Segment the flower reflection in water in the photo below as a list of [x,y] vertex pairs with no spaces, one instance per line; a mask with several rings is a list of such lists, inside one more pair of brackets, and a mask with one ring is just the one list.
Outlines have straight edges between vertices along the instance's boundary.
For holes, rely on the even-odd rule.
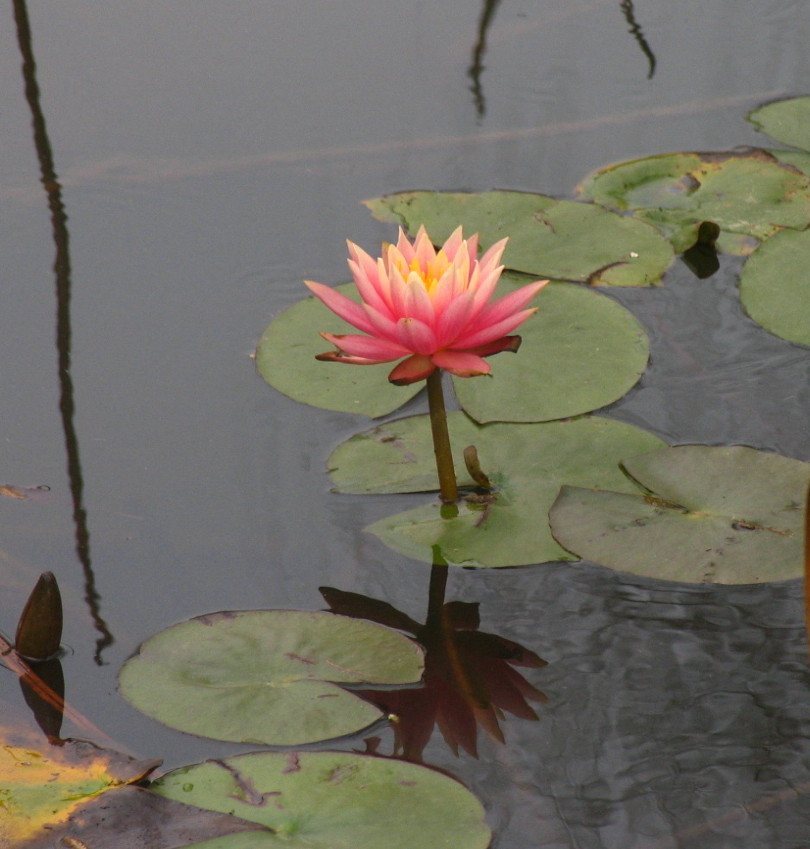
[[504,738],[500,723],[506,712],[529,721],[539,717],[528,701],[544,702],[547,698],[517,671],[516,667],[541,668],[547,663],[533,652],[508,639],[478,630],[480,624],[478,604],[456,601],[443,603],[448,567],[434,566],[431,575],[430,597],[427,621],[422,625],[385,602],[324,586],[320,590],[331,611],[338,614],[366,619],[410,633],[426,650],[423,686],[415,689],[360,691],[362,696],[397,718],[393,723],[395,739],[393,755],[421,763],[423,751],[436,724],[449,747],[457,756],[460,748],[477,758],[477,728],[479,724],[493,739],[503,742]]

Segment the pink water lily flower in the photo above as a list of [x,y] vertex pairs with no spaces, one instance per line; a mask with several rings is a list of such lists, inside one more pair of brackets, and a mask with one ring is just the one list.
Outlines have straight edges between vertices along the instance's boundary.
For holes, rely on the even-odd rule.
[[336,314],[366,335],[321,333],[337,350],[318,355],[317,359],[356,364],[374,364],[402,360],[388,376],[393,384],[404,385],[428,378],[438,367],[462,378],[488,374],[491,366],[482,358],[506,350],[517,351],[521,337],[507,335],[536,311],[525,307],[548,281],[533,282],[493,302],[491,298],[504,267],[499,264],[507,239],[499,241],[477,259],[478,235],[465,240],[459,226],[437,252],[421,226],[412,245],[400,228],[397,244],[384,244],[381,258],[374,259],[354,243],[348,241],[350,269],[362,301],[358,304],[326,285],[305,280],[311,292]]

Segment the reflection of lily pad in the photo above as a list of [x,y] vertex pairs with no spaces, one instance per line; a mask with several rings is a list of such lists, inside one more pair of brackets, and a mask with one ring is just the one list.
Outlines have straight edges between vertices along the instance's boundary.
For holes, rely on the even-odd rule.
[[810,477],[810,464],[746,447],[678,446],[634,457],[622,462],[627,471],[648,493],[609,492],[565,486],[550,513],[551,526],[556,539],[573,553],[617,570],[667,580],[722,583],[756,583],[800,577],[803,570],[803,530],[805,495]]
[[152,785],[152,792],[195,806],[231,814],[264,825],[267,830],[222,838],[196,845],[208,849],[254,849],[283,846],[294,849],[430,849],[452,846],[456,849],[486,849],[492,836],[484,821],[484,810],[476,798],[458,782],[436,771],[411,763],[344,752],[305,752],[281,754],[261,752],[202,763],[170,772]]
[[[438,504],[430,504],[379,521],[368,528],[392,548],[418,560],[432,562],[437,552],[450,565],[485,566],[495,567],[520,565],[572,558],[552,539],[546,515],[562,484],[570,483],[633,492],[633,486],[617,466],[622,457],[662,446],[661,441],[649,433],[623,423],[595,417],[549,423],[476,425],[461,412],[447,416],[457,471],[463,470],[462,450],[466,445],[475,444],[483,470],[498,490],[492,496],[473,494],[461,504],[456,518],[442,518]],[[329,462],[332,478],[338,491],[350,493],[417,492],[437,489],[436,476],[428,416],[419,416],[391,422],[351,438],[333,452]],[[459,473],[460,484],[473,484]]]
[[778,141],[810,152],[810,97],[804,96],[769,103],[750,112],[747,118],[755,127]]
[[810,346],[810,231],[800,231],[784,230],[763,243],[745,263],[740,276],[740,295],[743,305],[750,316],[769,331],[787,340]]
[[[574,416],[600,408],[622,397],[636,382],[646,366],[649,344],[645,331],[629,311],[607,296],[580,286],[560,283],[549,286],[540,293],[532,304],[538,308],[537,314],[519,328],[523,343],[517,355],[501,355],[494,359],[492,377],[469,379],[455,378],[453,384],[461,406],[477,421],[543,421]],[[504,279],[498,291],[506,293],[516,285],[509,279]]]
[[810,179],[778,161],[762,149],[747,152],[681,153],[654,156],[622,163],[598,171],[586,178],[580,187],[581,194],[596,202],[622,210],[631,210],[637,218],[653,225],[671,240],[676,251],[682,252],[695,243],[700,222],[707,221],[715,222],[724,232],[717,246],[724,250],[743,250],[730,245],[727,234],[765,239],[784,227],[802,229],[810,223]]
[[[315,356],[331,349],[331,345],[319,336],[319,331],[326,331],[337,334],[356,333],[356,329],[338,317],[316,298],[311,296],[294,305],[275,318],[264,332],[256,350],[256,362],[259,373],[274,388],[295,400],[321,408],[376,417],[386,415],[404,404],[422,388],[422,383],[405,386],[393,386],[387,378],[394,364],[358,366],[317,361]],[[337,288],[345,295],[359,301],[355,284],[346,284]]]
[[334,684],[393,684],[419,681],[422,670],[422,650],[404,636],[382,626],[326,613],[260,610],[208,614],[171,627],[148,639],[120,672],[121,693],[137,708],[166,725],[194,734],[236,742],[295,745],[338,737],[364,728],[383,717],[377,709]]
[[486,248],[503,237],[510,237],[503,260],[507,268],[541,277],[603,285],[642,286],[656,283],[672,261],[672,248],[654,229],[593,204],[555,199],[544,195],[510,191],[496,191],[480,193],[418,192],[398,193],[365,202],[377,219],[398,222],[414,233],[422,223],[435,243],[441,244],[460,224],[468,234],[479,233],[482,247]]

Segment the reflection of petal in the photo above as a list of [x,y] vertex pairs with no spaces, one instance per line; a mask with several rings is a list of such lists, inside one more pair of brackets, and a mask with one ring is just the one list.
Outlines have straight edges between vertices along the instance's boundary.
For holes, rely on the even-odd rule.
[[478,725],[497,742],[504,742],[504,736],[500,724],[505,712],[526,720],[537,720],[538,716],[527,700],[545,702],[546,696],[526,680],[514,667],[540,668],[547,664],[537,654],[512,641],[497,635],[478,631],[480,620],[478,603],[455,601],[442,605],[443,586],[436,606],[431,606],[427,624],[423,626],[385,602],[328,587],[319,588],[332,612],[369,620],[410,633],[420,640],[426,651],[423,687],[415,689],[354,691],[392,716],[392,724],[395,740],[394,755],[420,762],[435,723],[452,752],[458,756],[460,749],[477,758],[477,731]]

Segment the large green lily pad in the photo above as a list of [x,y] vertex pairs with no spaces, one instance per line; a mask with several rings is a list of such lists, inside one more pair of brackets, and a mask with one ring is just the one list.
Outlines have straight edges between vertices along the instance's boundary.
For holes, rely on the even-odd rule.
[[[256,364],[259,372],[266,382],[290,398],[320,408],[377,417],[386,415],[404,404],[422,388],[422,383],[405,386],[393,386],[387,378],[394,364],[367,365],[363,366],[317,361],[315,356],[333,348],[318,333],[324,331],[339,334],[359,332],[333,313],[314,296],[309,296],[277,316],[266,329],[257,347]],[[344,284],[337,289],[349,298],[360,301],[355,284]]]
[[227,741],[283,745],[297,745],[331,739],[360,730],[383,718],[378,709],[337,685],[417,683],[423,671],[423,651],[407,637],[380,625],[322,612],[260,611],[219,612],[198,617],[166,629],[144,642],[138,653],[124,664],[119,677],[121,692],[130,703],[158,721],[186,732]]
[[414,233],[423,223],[435,244],[440,244],[461,224],[467,234],[479,233],[481,247],[486,248],[503,237],[509,237],[503,261],[507,268],[541,277],[600,285],[644,286],[656,283],[674,258],[671,247],[654,229],[593,204],[555,199],[545,195],[511,191],[468,193],[413,191],[364,201],[374,216],[381,220],[396,222]]
[[632,494],[564,486],[549,515],[554,537],[571,552],[619,571],[672,581],[742,584],[798,578],[803,574],[803,523],[810,464],[742,446],[715,447],[695,445],[662,449],[623,461],[624,467],[644,491]]
[[208,849],[256,849],[282,846],[290,849],[435,849],[446,846],[455,849],[486,849],[491,839],[481,804],[465,787],[443,774],[413,763],[343,752],[292,752],[284,754],[261,752],[208,762],[175,770],[152,784],[151,792],[195,806],[237,816],[264,825],[267,830],[219,838],[191,845]]
[[747,115],[747,119],[758,129],[781,142],[810,152],[810,97],[804,96],[769,103],[752,111]]
[[[532,304],[538,308],[536,314],[518,329],[523,341],[517,355],[503,354],[492,359],[492,376],[472,379],[454,378],[453,383],[459,402],[466,412],[479,422],[504,421],[520,422],[543,421],[575,416],[603,407],[621,397],[635,384],[646,367],[650,343],[642,326],[626,308],[601,293],[573,284],[555,283],[543,289]],[[498,291],[506,294],[526,279],[518,281],[513,276],[502,280]]]
[[763,149],[743,152],[681,153],[654,156],[621,163],[595,172],[587,177],[578,189],[583,196],[615,209],[632,211],[635,217],[657,227],[672,243],[677,253],[686,250],[696,242],[699,225],[705,221],[715,222],[722,231],[718,247],[729,252],[746,253],[751,251],[739,237],[751,237],[762,241],[784,227],[802,229],[810,225],[810,179],[793,168],[779,162]]
[[[619,469],[620,458],[663,445],[654,435],[624,423],[596,417],[544,423],[478,425],[461,412],[447,417],[459,483],[471,487],[473,483],[463,470],[462,450],[473,443],[477,448],[481,466],[497,490],[490,495],[472,492],[459,506],[455,518],[445,518],[447,511],[434,502],[382,520],[366,528],[390,547],[417,560],[433,563],[436,558],[451,565],[490,567],[516,566],[572,558],[551,536],[546,515],[562,484],[569,483],[633,492],[634,486]],[[352,437],[333,452],[328,463],[337,491],[348,493],[380,493],[428,491],[437,489],[435,464],[428,416],[418,416],[391,422]]]
[[740,296],[744,307],[751,317],[769,331],[787,340],[810,346],[810,231],[800,231],[784,230],[762,244],[746,262],[740,274]]

